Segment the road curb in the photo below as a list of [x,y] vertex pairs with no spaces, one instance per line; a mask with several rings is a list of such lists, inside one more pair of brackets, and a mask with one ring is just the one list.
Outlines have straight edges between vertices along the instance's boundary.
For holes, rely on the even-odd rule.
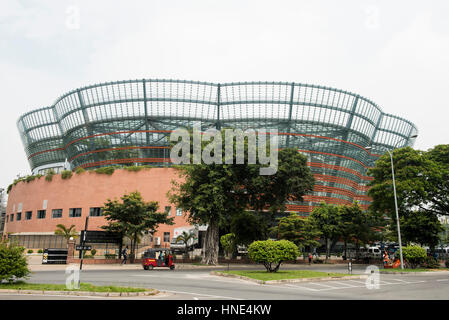
[[416,276],[423,275],[427,275],[444,274],[449,275],[449,271],[445,271],[441,270],[442,271],[433,271],[415,272],[395,272],[379,271],[380,274],[386,274],[393,275],[397,274],[404,275],[412,275]]
[[260,284],[272,284],[287,283],[308,282],[327,281],[338,280],[361,279],[365,279],[369,276],[365,275],[344,276],[340,277],[328,277],[306,278],[293,279],[271,280],[267,281],[254,279],[247,277],[238,275],[230,274],[214,271],[210,273],[212,275],[221,276],[239,279],[247,281],[254,282]]
[[91,296],[114,297],[129,297],[148,296],[158,295],[161,292],[157,290],[146,291],[142,292],[102,292],[80,291],[67,291],[31,290],[7,289],[0,289],[0,293],[5,293],[28,294],[51,295],[59,295],[82,296]]

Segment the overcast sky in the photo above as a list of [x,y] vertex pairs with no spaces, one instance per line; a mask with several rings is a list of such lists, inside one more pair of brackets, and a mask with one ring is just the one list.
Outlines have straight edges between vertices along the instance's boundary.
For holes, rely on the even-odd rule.
[[354,92],[373,100],[386,112],[401,116],[415,123],[420,131],[415,148],[426,150],[436,145],[449,143],[449,81],[449,1],[312,0],[304,1],[185,0],[153,1],[22,0],[0,0],[0,93],[1,99],[0,134],[0,187],[7,187],[18,174],[27,175],[30,170],[16,126],[17,118],[25,112],[52,104],[62,94],[78,87],[107,81],[148,78],[164,78],[218,82],[255,81],[291,81],[329,86]]

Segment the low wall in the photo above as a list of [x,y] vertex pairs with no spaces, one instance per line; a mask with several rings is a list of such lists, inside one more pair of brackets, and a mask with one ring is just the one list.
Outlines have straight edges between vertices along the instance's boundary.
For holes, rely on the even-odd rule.
[[[87,259],[83,259],[83,264],[121,264],[123,260],[121,259],[99,259],[89,258]],[[79,258],[68,258],[67,260],[67,264],[71,264],[72,263],[77,264],[81,263]],[[141,263],[143,259],[136,259],[135,258],[134,263]],[[130,263],[129,258],[126,263]]]

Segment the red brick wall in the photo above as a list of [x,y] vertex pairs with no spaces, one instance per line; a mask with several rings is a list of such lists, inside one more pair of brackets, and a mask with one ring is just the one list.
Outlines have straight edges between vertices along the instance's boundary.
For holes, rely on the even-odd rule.
[[[61,175],[55,175],[52,181],[46,181],[44,176],[29,183],[21,182],[14,186],[9,194],[6,214],[17,213],[19,204],[22,203],[22,221],[17,221],[15,217],[13,222],[8,222],[4,231],[13,233],[22,232],[54,232],[58,223],[68,226],[75,224],[77,232],[84,229],[85,217],[89,215],[89,207],[102,207],[107,199],[120,198],[123,194],[132,192],[137,190],[141,193],[145,201],[159,201],[159,211],[163,212],[165,206],[172,206],[171,217],[175,217],[173,226],[160,225],[154,237],[161,237],[161,242],[163,246],[163,233],[169,231],[172,237],[174,228],[189,225],[183,216],[176,216],[175,206],[169,203],[166,194],[171,187],[171,180],[179,180],[176,169],[170,168],[152,168],[142,170],[138,172],[130,172],[126,170],[116,170],[111,176],[92,172],[85,172],[81,174],[75,174],[69,179],[62,180]],[[101,230],[99,227],[108,223],[103,217],[89,217],[89,230]],[[43,209],[43,200],[47,200],[46,219],[37,219],[37,210]],[[69,218],[69,208],[82,208],[82,216]],[[63,209],[62,218],[52,218],[52,209]],[[32,211],[32,220],[25,220],[25,211]],[[12,210],[15,204],[15,211]]]

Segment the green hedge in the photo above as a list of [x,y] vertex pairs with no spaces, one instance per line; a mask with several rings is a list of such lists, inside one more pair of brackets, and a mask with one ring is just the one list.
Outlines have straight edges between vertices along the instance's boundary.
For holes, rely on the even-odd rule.
[[403,256],[403,257],[407,262],[409,264],[411,268],[415,268],[420,265],[425,263],[427,256],[426,250],[423,248],[419,246],[407,246],[402,248]]
[[0,242],[0,283],[2,280],[6,280],[11,283],[15,278],[26,278],[30,273],[28,266],[27,259],[24,253],[25,248],[4,242]]
[[103,174],[112,175],[114,173],[115,169],[114,167],[101,167],[103,168],[99,168],[94,171],[98,174]]
[[65,170],[61,172],[61,178],[64,179],[69,179],[71,178],[73,174],[72,171],[68,170]]

